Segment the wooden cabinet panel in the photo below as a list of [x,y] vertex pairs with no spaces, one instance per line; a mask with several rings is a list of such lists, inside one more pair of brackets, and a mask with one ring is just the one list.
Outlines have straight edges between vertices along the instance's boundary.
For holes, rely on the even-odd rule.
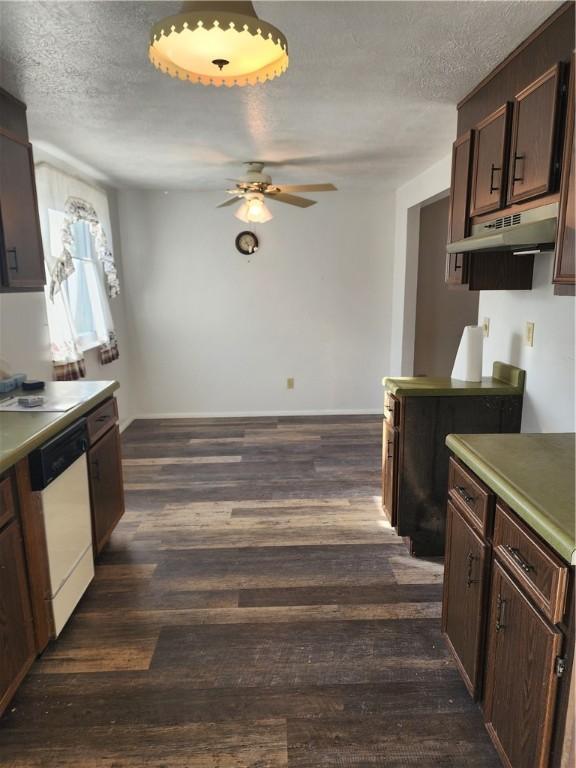
[[559,100],[559,92],[561,69],[559,63],[545,73],[533,83],[516,95],[513,120],[508,195],[508,204],[520,202],[545,194],[553,190],[554,182],[554,157]]
[[[453,242],[469,235],[469,214],[472,147],[472,132],[468,132],[456,140],[453,145],[448,232],[448,242]],[[468,257],[464,254],[447,254],[445,282],[452,286],[465,285],[467,281],[467,273]]]
[[391,524],[396,526],[396,487],[397,457],[399,434],[388,421],[384,421],[383,436],[382,475],[382,485],[383,508]]
[[576,263],[575,216],[576,211],[575,184],[576,146],[574,129],[576,58],[573,54],[572,59],[567,110],[567,118],[563,159],[560,198],[560,206],[555,259],[553,283],[573,286],[576,282]]
[[13,520],[0,534],[0,704],[0,714],[3,712],[35,657],[35,645],[26,572],[20,531],[17,521]]
[[558,623],[564,614],[567,584],[567,567],[546,545],[542,544],[521,520],[499,503],[496,509],[493,543],[495,553],[506,566],[538,608],[554,623]]
[[548,763],[557,679],[554,668],[556,657],[560,651],[561,635],[557,629],[549,626],[496,560],[493,565],[488,638],[485,710],[486,724],[494,743],[505,763],[512,768],[545,768]]
[[88,452],[91,503],[92,509],[94,550],[96,555],[100,553],[124,512],[123,483],[122,476],[119,429],[114,425]]
[[118,418],[117,403],[115,397],[111,397],[99,406],[87,416],[87,427],[90,446],[95,443],[114,425]]
[[10,289],[41,289],[45,283],[45,272],[41,237],[39,225],[33,163],[31,145],[0,131],[0,207],[2,234],[0,241],[0,252],[3,286]]
[[0,480],[0,529],[15,517],[15,506],[14,501],[12,477],[9,475]]
[[511,103],[506,103],[479,123],[476,127],[474,140],[471,203],[471,215],[475,216],[497,210],[502,207],[505,197],[509,136],[509,129],[511,110]]
[[486,535],[491,524],[491,519],[494,503],[494,496],[488,488],[474,475],[451,456],[449,467],[449,476],[448,480],[449,494],[455,496],[460,504],[464,507],[469,516],[470,521],[478,530],[481,534]]
[[472,695],[478,697],[481,685],[481,671],[480,656],[483,643],[483,611],[486,586],[486,564],[489,547],[471,527],[453,504],[449,500],[447,515],[447,529],[442,620],[442,630],[447,637],[455,655],[465,683]]

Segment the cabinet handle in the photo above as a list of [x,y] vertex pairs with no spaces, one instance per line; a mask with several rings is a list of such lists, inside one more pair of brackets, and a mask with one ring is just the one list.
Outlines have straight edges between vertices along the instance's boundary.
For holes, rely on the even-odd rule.
[[498,632],[505,628],[504,621],[504,615],[506,602],[499,593],[497,597],[497,611],[495,628],[497,632]]
[[462,499],[467,503],[471,503],[475,501],[475,497],[470,495],[467,490],[464,486],[456,486],[455,489]]
[[514,157],[513,164],[513,183],[518,182],[522,182],[524,181],[523,176],[521,177],[517,177],[516,174],[516,164],[518,160],[520,160],[524,161],[525,159],[525,155],[521,154],[521,155],[516,154]]
[[[453,270],[456,271],[461,270],[463,266],[463,255],[461,254],[456,254],[455,257]],[[462,256],[462,264],[459,264],[458,261],[459,256]]]
[[93,475],[93,479],[97,482],[101,481],[100,480],[100,470],[99,461],[97,460],[93,460],[92,463]]
[[96,422],[101,423],[106,421],[110,418],[109,417],[108,415],[104,415],[96,418]]
[[469,552],[467,558],[468,562],[467,575],[467,588],[470,588],[471,585],[479,582],[479,579],[472,579],[473,563],[475,559],[476,559],[472,552]]
[[6,249],[7,256],[12,256],[11,262],[10,264],[10,259],[7,259],[8,264],[7,265],[9,271],[13,271],[17,272],[19,271],[18,262],[17,252],[16,248]]
[[496,167],[492,162],[491,166],[490,179],[490,194],[491,194],[496,191],[499,191],[500,187],[498,186],[494,186],[494,173],[498,171],[499,172],[502,170],[501,167]]
[[513,560],[519,565],[521,569],[527,573],[534,570],[534,566],[533,566],[527,561],[522,557],[518,548],[515,548],[510,545],[506,544],[504,548],[508,553]]
[[393,440],[388,440],[387,443],[387,459],[392,459],[393,457],[393,450],[391,455],[390,446],[393,446]]

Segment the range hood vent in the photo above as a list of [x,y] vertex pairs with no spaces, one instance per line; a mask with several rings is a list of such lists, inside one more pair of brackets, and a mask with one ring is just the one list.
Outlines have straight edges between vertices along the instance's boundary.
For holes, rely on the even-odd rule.
[[500,217],[472,226],[471,236],[447,245],[447,253],[465,253],[477,251],[490,252],[496,252],[535,253],[553,248],[556,236],[558,209],[558,203],[552,203],[547,205]]

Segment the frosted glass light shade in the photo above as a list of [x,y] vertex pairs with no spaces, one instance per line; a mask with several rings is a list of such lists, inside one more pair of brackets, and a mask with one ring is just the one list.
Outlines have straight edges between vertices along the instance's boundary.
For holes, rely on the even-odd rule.
[[207,85],[243,86],[268,81],[281,74],[288,68],[288,50],[286,38],[278,29],[257,17],[251,2],[185,2],[179,14],[162,19],[152,29],[149,50],[149,58],[156,68],[174,77]]
[[261,198],[257,197],[252,197],[250,198],[246,198],[235,214],[236,218],[247,223],[265,223],[273,218],[273,216]]

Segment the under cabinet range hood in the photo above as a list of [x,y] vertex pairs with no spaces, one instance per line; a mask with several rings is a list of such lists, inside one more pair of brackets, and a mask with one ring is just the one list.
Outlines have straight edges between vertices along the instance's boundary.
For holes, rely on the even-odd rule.
[[553,203],[517,213],[501,216],[472,226],[470,237],[447,244],[447,253],[465,253],[477,251],[490,252],[512,252],[516,254],[533,254],[552,249],[555,242],[558,212],[559,207],[558,203]]

